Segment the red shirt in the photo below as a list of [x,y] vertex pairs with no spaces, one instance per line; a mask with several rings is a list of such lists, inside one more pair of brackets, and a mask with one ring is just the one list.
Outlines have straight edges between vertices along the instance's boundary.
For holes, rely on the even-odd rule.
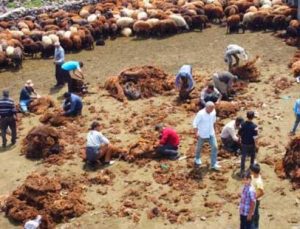
[[169,145],[177,147],[179,144],[179,137],[175,130],[174,130],[170,128],[164,128],[162,131],[162,133],[160,139],[160,145]]

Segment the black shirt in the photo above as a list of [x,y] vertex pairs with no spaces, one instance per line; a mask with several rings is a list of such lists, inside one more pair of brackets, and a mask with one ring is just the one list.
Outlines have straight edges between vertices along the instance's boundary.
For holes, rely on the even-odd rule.
[[242,144],[251,145],[255,144],[254,137],[258,135],[257,129],[257,125],[252,122],[248,121],[245,121],[242,125],[240,131],[239,129],[239,134],[241,137],[241,142]]

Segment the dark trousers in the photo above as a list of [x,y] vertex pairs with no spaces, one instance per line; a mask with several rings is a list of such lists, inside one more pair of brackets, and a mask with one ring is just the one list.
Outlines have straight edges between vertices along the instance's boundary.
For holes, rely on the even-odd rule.
[[241,152],[242,150],[241,163],[241,172],[242,174],[245,170],[245,165],[246,157],[249,156],[250,156],[250,165],[254,164],[255,156],[255,147],[254,143],[253,145],[248,145],[242,144],[242,148]]
[[252,222],[252,228],[250,229],[258,229],[259,227],[259,213],[260,201],[258,200],[257,199],[255,209]]
[[251,229],[252,221],[253,220],[249,221],[247,220],[247,216],[240,215],[240,229]]
[[61,67],[63,63],[59,64],[56,64],[55,71],[56,82],[58,82],[55,84],[60,85],[64,85],[65,81],[64,76],[64,72],[62,71],[64,71]]
[[296,115],[296,119],[293,127],[291,131],[291,132],[295,134],[297,128],[300,122],[300,115]]
[[218,97],[213,95],[209,96],[207,96],[204,98],[204,102],[203,103],[200,99],[200,107],[201,109],[205,107],[205,103],[210,101],[211,102],[217,103],[216,102],[218,101]]
[[231,152],[237,152],[241,147],[239,143],[235,141],[230,137],[226,138],[225,140],[225,138],[221,138],[223,144],[223,148],[228,151]]
[[10,128],[11,132],[11,142],[14,144],[16,141],[16,121],[14,117],[12,116],[10,117],[4,117],[0,119],[1,127],[2,139],[2,143],[5,147],[7,143],[6,135],[8,126]]
[[156,148],[156,151],[160,156],[168,158],[172,158],[177,156],[178,154],[178,147],[173,146],[169,145],[162,145],[164,146],[160,146]]

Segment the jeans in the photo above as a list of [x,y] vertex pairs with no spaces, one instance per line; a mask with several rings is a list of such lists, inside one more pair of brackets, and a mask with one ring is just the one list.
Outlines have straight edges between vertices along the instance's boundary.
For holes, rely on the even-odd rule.
[[20,100],[20,107],[23,113],[24,112],[28,112],[28,107],[31,101],[30,99],[26,100]]
[[63,73],[64,74],[63,70],[64,71],[61,67],[63,63],[61,63],[59,64],[54,65],[56,66],[55,69],[55,75],[57,83],[55,84],[59,85],[63,85],[65,80],[64,77]]
[[247,155],[250,156],[250,165],[254,164],[255,156],[255,147],[254,143],[253,145],[248,145],[242,144],[242,148],[241,165],[241,172],[242,174],[245,170],[245,163]]
[[12,116],[10,117],[4,117],[0,119],[1,129],[2,139],[2,143],[5,147],[7,143],[6,135],[8,126],[10,128],[11,132],[11,142],[14,144],[16,141],[16,121],[14,117]]
[[225,138],[221,138],[223,144],[223,148],[228,151],[231,152],[237,152],[241,147],[239,143],[235,141],[230,137],[226,138],[225,140]]
[[247,218],[247,216],[241,215],[240,216],[240,229],[251,229],[252,222],[253,220],[248,221]]
[[205,138],[198,137],[198,140],[196,148],[196,154],[195,159],[201,159],[201,153],[203,144],[208,141],[211,147],[211,166],[214,167],[217,161],[217,153],[218,153],[216,137],[213,135],[208,138],[204,139]]
[[255,209],[252,222],[252,226],[251,229],[258,229],[259,227],[259,213],[260,201],[258,200],[257,199]]
[[160,156],[170,158],[176,157],[178,154],[178,150],[177,152],[178,147],[170,145],[162,145],[164,146],[160,146],[156,148],[156,151]]
[[292,130],[291,129],[291,133],[295,133],[298,126],[300,122],[300,115],[296,115],[296,119]]

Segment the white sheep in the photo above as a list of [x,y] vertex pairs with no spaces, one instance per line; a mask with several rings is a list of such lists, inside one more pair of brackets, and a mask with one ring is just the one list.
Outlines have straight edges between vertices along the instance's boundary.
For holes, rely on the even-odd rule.
[[160,20],[156,18],[151,18],[145,21],[148,23],[149,23],[149,24],[151,27],[152,28],[160,22]]
[[116,20],[118,21],[116,23],[118,26],[119,27],[122,29],[127,27],[131,27],[133,25],[134,21],[134,19],[129,17],[122,17]]
[[51,38],[48,36],[43,36],[42,39],[42,43],[44,46],[48,46],[53,44]]
[[130,37],[132,35],[132,31],[131,28],[125,27],[127,28],[122,29],[121,34],[126,37]]
[[65,31],[63,35],[64,38],[70,38],[72,33],[70,32],[72,31]]
[[59,37],[57,35],[53,34],[50,34],[48,35],[51,40],[52,40],[52,44],[54,44],[54,43],[59,41]]
[[29,29],[28,25],[23,21],[19,21],[21,22],[17,22],[19,23],[17,24],[20,29],[24,28]]
[[120,10],[120,13],[122,17],[131,17],[134,11],[134,10],[126,8],[124,8]]
[[6,55],[9,57],[11,57],[14,53],[15,48],[11,46],[8,46],[6,49]]
[[77,33],[78,31],[77,27],[73,26],[71,26],[70,29],[71,33]]
[[20,39],[23,35],[24,37],[24,33],[21,31],[14,30],[10,30],[8,31],[12,34],[13,38],[18,39]]
[[146,12],[142,11],[138,13],[137,18],[139,20],[147,20],[148,18],[148,16]]
[[245,12],[243,19],[242,24],[247,27],[249,24],[250,23],[252,22],[254,17],[256,13],[257,12],[247,12],[246,14]]
[[88,22],[91,23],[97,20],[98,16],[96,14],[92,14],[88,16],[87,19]]
[[184,28],[188,30],[189,30],[189,26],[187,24],[185,20],[181,15],[176,14],[172,14],[168,17],[171,19],[175,22],[176,26],[180,28]]

